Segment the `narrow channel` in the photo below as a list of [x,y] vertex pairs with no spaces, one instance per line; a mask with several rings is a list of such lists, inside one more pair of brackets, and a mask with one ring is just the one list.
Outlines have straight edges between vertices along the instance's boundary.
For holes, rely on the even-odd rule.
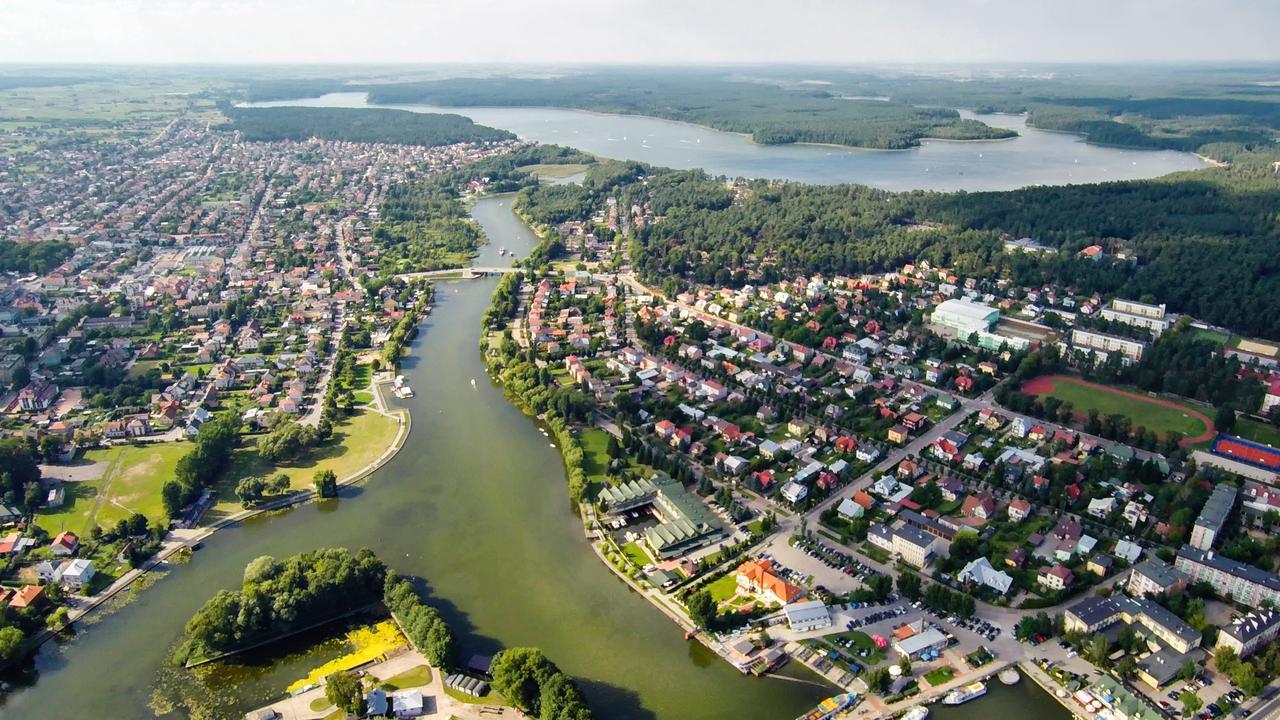
[[[245,564],[261,554],[284,556],[322,546],[370,547],[397,571],[426,578],[433,598],[463,637],[464,651],[489,653],[506,646],[538,645],[567,672],[579,678],[597,715],[612,720],[716,720],[724,718],[791,720],[834,692],[797,665],[786,670],[795,681],[745,678],[697,643],[686,642],[674,624],[615,579],[591,552],[567,500],[563,465],[545,436],[487,381],[478,349],[481,316],[488,305],[496,278],[441,284],[436,307],[412,347],[403,370],[418,396],[405,402],[413,415],[413,430],[401,452],[360,487],[348,489],[337,503],[311,504],[216,534],[188,565],[179,566],[128,605],[89,624],[69,644],[47,644],[38,657],[39,681],[34,687],[14,692],[0,711],[0,718],[153,718],[148,706],[157,672],[188,617],[217,590],[238,585]],[[501,246],[525,257],[536,239],[510,211],[510,197],[479,200],[474,212],[492,240],[479,257],[482,264],[496,265]],[[286,664],[243,669],[246,681],[227,688],[227,703],[247,710],[307,670],[296,657]]]

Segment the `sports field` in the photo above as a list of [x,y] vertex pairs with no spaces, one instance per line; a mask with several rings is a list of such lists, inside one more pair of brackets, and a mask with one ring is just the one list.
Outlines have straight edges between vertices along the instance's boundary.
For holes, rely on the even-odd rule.
[[1066,376],[1043,376],[1024,383],[1023,392],[1038,396],[1051,396],[1072,404],[1074,411],[1081,417],[1086,416],[1090,410],[1096,410],[1100,416],[1118,414],[1128,417],[1133,428],[1144,427],[1162,436],[1174,431],[1184,435],[1183,445],[1194,444],[1212,439],[1214,430],[1212,420],[1203,413],[1190,407],[1167,400]]

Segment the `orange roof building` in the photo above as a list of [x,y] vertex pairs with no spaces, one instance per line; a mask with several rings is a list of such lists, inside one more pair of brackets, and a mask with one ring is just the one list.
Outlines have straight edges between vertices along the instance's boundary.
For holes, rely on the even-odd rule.
[[28,607],[36,603],[43,597],[45,587],[37,585],[26,585],[16,591],[10,599],[9,606],[14,608],[21,609]]
[[737,569],[737,582],[740,589],[758,595],[783,605],[794,602],[803,596],[802,589],[785,581],[773,574],[773,563],[767,560],[745,562]]

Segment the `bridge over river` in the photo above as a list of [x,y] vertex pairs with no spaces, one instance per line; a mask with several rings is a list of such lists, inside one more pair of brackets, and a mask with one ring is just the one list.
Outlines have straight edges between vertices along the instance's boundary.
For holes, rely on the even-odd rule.
[[399,274],[397,277],[404,280],[423,278],[450,278],[469,279],[488,276],[494,274],[522,272],[523,268],[513,267],[502,267],[473,266],[469,267],[416,272]]

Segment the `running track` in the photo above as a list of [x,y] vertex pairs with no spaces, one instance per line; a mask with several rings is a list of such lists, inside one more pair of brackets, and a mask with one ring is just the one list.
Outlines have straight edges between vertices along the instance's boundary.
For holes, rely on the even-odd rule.
[[1199,411],[1164,399],[1156,398],[1087,381],[1073,377],[1057,375],[1035,377],[1023,385],[1022,392],[1035,395],[1047,395],[1051,393],[1056,383],[1062,382],[1075,384],[1080,386],[1174,409],[1184,412],[1202,421],[1208,430],[1196,437],[1183,439],[1180,444],[1185,446],[1210,441],[1215,437],[1216,431],[1212,420]]

